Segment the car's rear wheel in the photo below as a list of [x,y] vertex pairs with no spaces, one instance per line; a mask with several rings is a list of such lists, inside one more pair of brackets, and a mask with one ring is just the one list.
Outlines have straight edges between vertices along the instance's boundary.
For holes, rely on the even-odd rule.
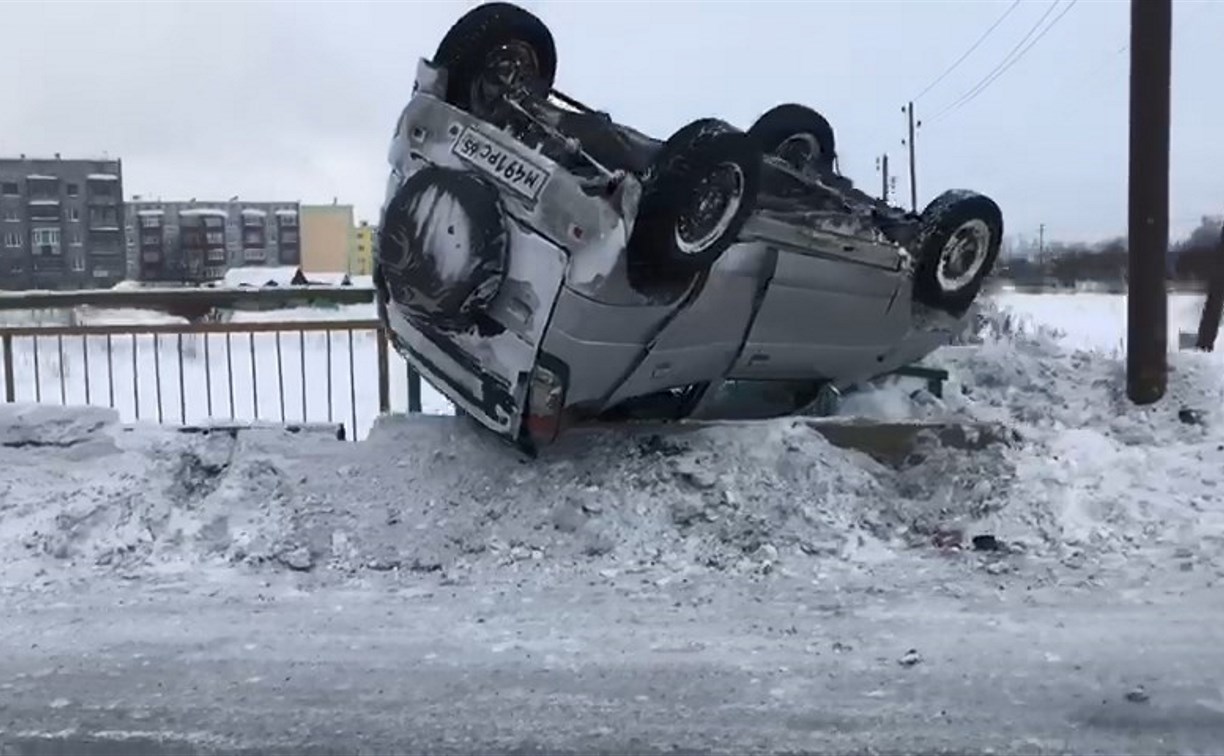
[[490,2],[476,7],[460,18],[451,28],[440,43],[432,62],[447,69],[446,101],[483,119],[497,121],[505,95],[524,88],[537,96],[545,96],[553,85],[557,63],[555,44],[550,31],[538,17],[512,3]]
[[645,177],[642,197],[629,248],[631,266],[655,270],[661,273],[688,275],[710,267],[736,239],[754,208],[760,179],[761,153],[755,142],[742,132],[717,119],[700,119],[682,128],[665,143]]
[[411,314],[439,328],[465,328],[484,312],[500,290],[509,262],[509,238],[504,213],[495,186],[469,172],[431,166],[412,174],[397,191],[385,211],[379,238],[378,266],[383,285],[390,300]]
[[918,238],[918,254],[914,283],[914,299],[922,303],[960,317],[968,309],[980,291],[985,279],[991,272],[998,256],[1003,232],[1002,214],[997,204],[987,196],[967,191],[948,191],[936,198],[923,210]]
[[760,116],[748,131],[749,136],[757,140],[766,154],[775,155],[800,172],[812,168],[821,173],[832,172],[836,156],[834,131],[828,121],[821,114],[803,105],[789,103],[776,106]]

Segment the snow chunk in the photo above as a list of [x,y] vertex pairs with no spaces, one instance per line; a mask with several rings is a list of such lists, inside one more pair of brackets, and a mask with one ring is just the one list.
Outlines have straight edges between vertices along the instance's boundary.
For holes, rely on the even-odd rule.
[[115,174],[103,173],[96,173],[94,174],[89,174],[87,177],[88,180],[101,181],[118,181],[119,177]]
[[180,210],[178,214],[181,216],[193,217],[198,216],[206,216],[228,218],[228,213],[226,210],[217,208],[191,208],[193,209]]
[[27,204],[38,206],[52,206],[61,204],[59,199],[37,199],[35,200],[30,200]]
[[70,446],[87,440],[104,428],[117,424],[120,418],[114,409],[95,407],[68,407],[52,405],[19,403],[0,405],[0,446],[18,447],[37,446]]
[[249,216],[266,217],[267,213],[261,209],[252,208],[242,209],[241,214],[244,216]]
[[57,176],[48,175],[40,174],[30,174],[26,176],[26,180],[58,180]]
[[160,216],[164,215],[164,210],[160,209],[150,209],[146,210],[141,210],[137,212],[137,216]]

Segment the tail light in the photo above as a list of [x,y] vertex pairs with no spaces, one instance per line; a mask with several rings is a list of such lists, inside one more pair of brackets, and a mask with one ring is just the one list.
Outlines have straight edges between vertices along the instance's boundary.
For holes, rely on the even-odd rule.
[[556,371],[538,364],[533,371],[528,398],[526,422],[528,432],[533,443],[540,445],[551,443],[561,431],[566,388],[564,378]]

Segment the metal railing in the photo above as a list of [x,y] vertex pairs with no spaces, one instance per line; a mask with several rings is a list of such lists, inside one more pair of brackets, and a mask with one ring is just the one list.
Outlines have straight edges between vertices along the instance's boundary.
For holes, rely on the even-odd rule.
[[[349,440],[364,438],[377,415],[391,411],[449,413],[450,405],[434,392],[423,393],[420,376],[392,350],[377,318],[351,318],[242,322],[134,323],[63,325],[0,325],[0,358],[4,401],[110,406],[126,421],[191,424],[217,419],[344,424]],[[17,297],[0,294],[0,310],[13,310]],[[246,291],[245,305],[262,298],[263,289]],[[230,289],[220,298],[229,306],[235,303]],[[352,290],[341,293],[346,304],[353,304]],[[287,297],[279,292],[274,298],[279,305]],[[91,292],[90,303],[98,303],[97,292]]]

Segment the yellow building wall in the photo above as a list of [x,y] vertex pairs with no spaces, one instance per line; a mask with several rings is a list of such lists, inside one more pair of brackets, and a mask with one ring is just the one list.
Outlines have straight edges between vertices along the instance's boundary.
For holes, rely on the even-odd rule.
[[300,207],[301,245],[301,267],[304,273],[354,273],[353,267],[356,250],[356,237],[352,205],[304,205]]
[[376,226],[372,226],[367,221],[363,221],[356,227],[356,243],[352,274],[357,275],[372,275],[376,240],[378,231]]

